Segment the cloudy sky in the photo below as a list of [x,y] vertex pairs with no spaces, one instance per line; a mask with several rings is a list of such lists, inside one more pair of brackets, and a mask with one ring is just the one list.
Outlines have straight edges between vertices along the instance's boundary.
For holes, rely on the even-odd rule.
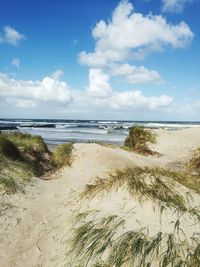
[[200,120],[200,18],[199,14],[200,6],[200,0],[103,0],[6,0],[0,0],[0,117],[19,118],[51,118],[74,119],[113,119],[136,120]]

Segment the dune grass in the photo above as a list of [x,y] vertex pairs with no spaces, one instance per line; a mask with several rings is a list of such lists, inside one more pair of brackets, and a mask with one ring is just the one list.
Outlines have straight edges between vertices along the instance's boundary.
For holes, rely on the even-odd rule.
[[19,149],[16,144],[6,137],[10,135],[8,134],[5,135],[0,135],[0,190],[5,192],[8,193],[14,193],[17,191],[22,189],[22,184],[28,181],[34,174],[34,170],[30,162],[26,161],[23,154]]
[[53,157],[55,165],[59,168],[60,168],[66,165],[70,166],[72,162],[72,158],[73,144],[71,143],[67,143],[59,145],[55,148],[55,149],[53,153]]
[[[184,183],[189,187],[195,191],[200,194],[200,148],[198,148],[193,154],[189,160],[186,165],[186,171],[188,174],[188,179],[183,180],[183,184]],[[181,180],[180,182],[182,182]]]
[[156,141],[156,134],[149,130],[141,126],[134,126],[130,129],[128,137],[125,139],[124,146],[128,149],[136,152],[141,154],[148,155],[152,155],[156,153],[149,149],[148,144],[151,143],[155,143]]
[[30,181],[31,177],[34,175],[33,172],[32,166],[28,163],[20,160],[14,160],[11,158],[5,156],[0,153],[0,191],[3,191],[7,193],[14,193],[20,190],[23,190],[23,184],[29,181]]
[[52,170],[52,164],[51,153],[48,149],[41,136],[33,136],[29,134],[25,134],[18,132],[9,132],[5,134],[3,134],[4,139],[5,138],[14,144],[20,152],[23,160],[29,163],[33,170],[35,176],[41,176],[48,171]]
[[104,192],[109,192],[113,190],[117,190],[119,187],[126,186],[132,196],[140,202],[147,200],[151,200],[165,207],[174,208],[183,211],[188,211],[188,206],[183,196],[177,192],[176,187],[176,182],[178,174],[174,172],[167,171],[163,169],[157,168],[144,168],[136,167],[134,168],[129,168],[125,170],[118,170],[114,173],[111,173],[107,179],[96,178],[93,184],[88,184],[80,196],[85,197],[94,197],[96,194]]
[[148,231],[144,229],[139,229],[135,231],[131,230],[121,233],[124,226],[125,220],[120,218],[117,216],[107,216],[109,217],[102,218],[92,221],[84,222],[74,230],[74,236],[72,243],[73,264],[78,260],[80,266],[112,266],[119,267],[123,266],[142,267],[152,267],[156,266],[167,267],[176,267],[180,266],[189,267],[200,267],[200,239],[198,235],[195,235],[188,239],[180,235],[178,231],[175,231],[171,233],[163,233],[160,231],[153,236],[149,236]]
[[200,148],[198,148],[193,154],[191,158],[188,162],[187,165],[188,171],[189,171],[199,176],[200,176]]
[[13,132],[8,132],[3,134],[4,138],[5,137],[14,143],[19,149],[21,151],[26,154],[34,154],[36,151],[41,153],[48,152],[48,149],[41,136],[34,136],[29,134],[25,134],[20,132],[15,131]]
[[53,154],[49,151],[46,145],[43,140],[41,136],[33,136],[28,134],[24,134],[19,132],[9,132],[0,135],[0,190],[9,193],[14,193],[19,190],[22,189],[25,182],[29,181],[32,176],[40,177],[47,173],[54,171],[59,167],[65,165],[70,165],[71,161],[72,145],[65,144],[58,146]]
[[1,136],[0,134],[0,154],[3,155],[4,155],[14,160],[21,160],[22,158],[22,156],[19,150],[15,144],[14,143],[4,136]]
[[123,226],[125,220],[117,218],[117,216],[113,215],[102,219],[101,220],[91,221],[84,223],[76,229],[73,240],[71,245],[73,249],[73,254],[78,256],[80,262],[86,266],[91,261],[95,263],[96,262],[101,259],[102,256],[108,248],[112,244],[111,241],[116,232],[118,228]]
[[[182,194],[179,188],[181,184],[193,190],[195,184],[194,177],[160,168],[144,168],[136,167],[123,170],[117,170],[109,175],[106,179],[97,178],[92,184],[87,185],[81,196],[89,199],[99,194],[103,194],[111,192],[121,187],[126,187],[132,197],[136,198],[140,204],[147,200],[157,204],[160,209],[167,208],[177,211],[178,218],[174,223],[174,230],[171,232],[163,232],[160,230],[153,236],[149,236],[149,232],[148,227],[135,230],[125,230],[126,216],[121,222],[120,227],[116,228],[114,234],[111,229],[114,227],[114,222],[120,221],[119,217],[115,216],[115,220],[111,222],[111,226],[102,224],[102,220],[106,220],[107,217],[87,222],[87,213],[83,218],[82,224],[80,218],[78,227],[74,230],[74,237],[72,245],[72,253],[75,258],[79,256],[81,260],[82,266],[94,266],[100,262],[101,266],[105,266],[124,267],[128,266],[135,267],[152,267],[156,266],[165,267],[200,267],[200,233],[198,232],[187,238],[181,227],[179,218],[180,214],[188,213],[194,219],[194,223],[200,223],[200,213],[198,208],[191,208],[187,196]],[[101,237],[102,231],[109,238],[109,242],[105,242]],[[91,246],[92,242],[96,242],[95,247]],[[85,232],[81,234],[81,229],[85,229]],[[97,231],[101,236],[96,235]],[[111,233],[106,232],[111,230]]]
[[[126,230],[126,215],[122,219],[115,215],[87,221],[88,212],[80,214],[77,226],[74,230],[74,234],[71,246],[74,264],[78,258],[80,266],[119,267],[153,267],[157,266],[162,267],[200,267],[200,232],[196,232],[187,237],[180,225],[183,222],[179,219],[185,214],[194,220],[194,224],[200,223],[200,210],[196,207],[190,207],[195,193],[200,194],[199,184],[200,170],[200,149],[190,162],[190,167],[185,171],[179,173],[161,168],[136,167],[123,170],[117,170],[103,179],[98,177],[90,184],[86,185],[85,190],[82,192],[81,197],[90,199],[94,197],[98,194],[102,197],[106,193],[119,190],[117,189],[124,187],[129,191],[130,195],[138,201],[141,205],[146,201],[150,201],[154,204],[158,205],[162,212],[163,208],[170,209],[178,216],[174,224],[174,230],[171,232],[163,232],[162,226],[154,236],[149,235],[150,232],[147,226],[141,229],[136,229]],[[89,218],[95,218],[93,213]]]

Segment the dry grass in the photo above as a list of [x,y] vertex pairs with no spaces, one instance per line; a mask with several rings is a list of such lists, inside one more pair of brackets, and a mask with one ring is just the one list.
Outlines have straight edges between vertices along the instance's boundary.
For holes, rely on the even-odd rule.
[[140,126],[135,126],[130,129],[128,137],[125,140],[124,146],[131,150],[141,154],[148,155],[152,155],[157,153],[152,151],[151,151],[148,146],[149,143],[155,143],[156,141],[156,135],[151,131]]

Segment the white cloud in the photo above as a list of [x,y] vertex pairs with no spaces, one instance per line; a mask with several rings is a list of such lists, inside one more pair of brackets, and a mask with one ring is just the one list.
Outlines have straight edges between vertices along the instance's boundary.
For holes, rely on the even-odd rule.
[[147,111],[148,110],[153,110],[167,108],[172,105],[173,99],[174,98],[165,95],[148,97],[144,96],[142,92],[138,90],[134,91],[132,91],[120,92],[114,93],[111,99],[110,103],[112,107],[117,109],[124,108],[128,108],[132,110],[142,109]]
[[[102,108],[106,107],[107,109],[130,110],[136,110],[140,109],[149,110],[153,110],[164,109],[170,107],[173,101],[172,97],[164,95],[158,96],[149,96],[151,97],[144,96],[142,92],[138,90],[125,91],[121,92],[115,92],[113,91],[109,82],[109,76],[104,73],[102,69],[90,69],[89,74],[89,86],[85,93],[81,94],[82,98],[81,102],[85,103],[84,105],[92,107],[97,107]],[[118,66],[118,68],[114,69],[112,75],[133,75],[134,68],[130,65],[127,64],[122,66]],[[140,79],[139,74],[136,78]],[[76,98],[74,98],[74,99],[76,103]]]
[[9,26],[5,26],[3,30],[3,34],[2,34],[0,39],[0,43],[7,43],[15,46],[19,44],[24,38],[25,40],[25,36],[24,35],[13,28]]
[[21,64],[20,59],[16,58],[13,58],[11,62],[11,66],[12,65],[18,68],[20,67],[20,62]]
[[18,80],[11,78],[6,74],[0,73],[0,97],[8,101],[11,99],[14,104],[18,107],[29,107],[29,103],[33,107],[40,103],[45,102],[50,102],[53,104],[66,105],[72,100],[69,86],[64,82],[62,82],[51,77],[44,77],[41,81],[23,80]]
[[95,48],[94,52],[87,53],[85,50],[79,54],[79,62],[93,67],[101,66],[101,67],[114,62],[124,62],[124,61],[136,58],[143,58],[151,52],[160,51],[166,47],[169,46],[176,48],[181,48],[187,46],[191,41],[193,37],[193,34],[188,25],[183,21],[178,24],[174,24],[168,23],[164,17],[160,15],[152,15],[151,13],[145,16],[135,12],[132,5],[128,0],[125,0],[120,2],[113,12],[111,20],[107,22],[102,20],[97,23],[92,32],[93,37],[95,40]]
[[191,2],[193,1],[191,0],[162,0],[162,11],[165,12],[178,13],[182,12],[186,4],[190,3]]
[[95,118],[95,115],[101,118],[105,118],[105,115],[108,114],[110,118],[117,118],[116,114],[120,115],[122,119],[126,118],[130,118],[130,114],[139,114],[139,117],[141,112],[147,116],[154,112],[168,112],[172,109],[173,105],[173,98],[169,96],[165,95],[155,96],[145,96],[141,91],[137,90],[126,91],[120,92],[114,92],[112,91],[110,95],[104,98],[100,97],[95,97],[87,94],[87,92],[73,90],[73,100],[74,100],[68,108],[70,114],[77,114],[78,117],[82,117]]
[[14,100],[16,101],[15,103],[16,107],[21,108],[33,108],[37,106],[37,104],[34,100],[24,99],[18,99]]
[[87,89],[88,94],[94,97],[100,97],[104,98],[109,96],[112,90],[110,85],[109,82],[109,76],[104,73],[103,72],[101,69],[90,69],[89,72],[89,86]]
[[167,95],[153,96],[145,96],[140,90],[133,90],[120,92],[113,91],[109,82],[109,75],[107,75],[100,69],[90,69],[89,82],[89,86],[85,91],[70,90],[69,86],[65,83],[48,76],[43,78],[41,81],[23,80],[17,80],[12,78],[5,74],[0,73],[0,99],[7,111],[17,114],[21,114],[20,109],[26,109],[29,114],[40,114],[45,117],[48,113],[54,116],[59,116],[63,117],[66,112],[72,116],[77,116],[81,118],[88,117],[93,117],[101,115],[102,118],[106,116],[112,117],[119,115],[124,117],[136,112],[141,112],[148,115],[154,112],[165,112],[170,109],[173,103],[173,98]]
[[115,65],[111,68],[111,75],[114,76],[125,76],[125,81],[129,83],[138,84],[153,83],[157,83],[159,84],[163,82],[163,81],[160,75],[157,71],[153,70],[149,70],[142,66],[137,67],[126,63],[127,64]]
[[64,75],[64,71],[60,69],[56,69],[51,76],[53,79],[58,80]]

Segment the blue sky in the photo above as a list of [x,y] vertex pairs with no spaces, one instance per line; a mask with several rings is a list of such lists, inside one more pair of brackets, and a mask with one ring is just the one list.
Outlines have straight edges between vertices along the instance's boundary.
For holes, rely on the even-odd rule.
[[124,1],[88,0],[58,0],[44,1],[6,0],[0,0],[0,117],[13,117],[85,119],[182,120],[199,120],[200,102],[200,66],[199,62],[200,54],[200,20],[199,16],[200,0],[163,0],[159,1],[147,0]]

